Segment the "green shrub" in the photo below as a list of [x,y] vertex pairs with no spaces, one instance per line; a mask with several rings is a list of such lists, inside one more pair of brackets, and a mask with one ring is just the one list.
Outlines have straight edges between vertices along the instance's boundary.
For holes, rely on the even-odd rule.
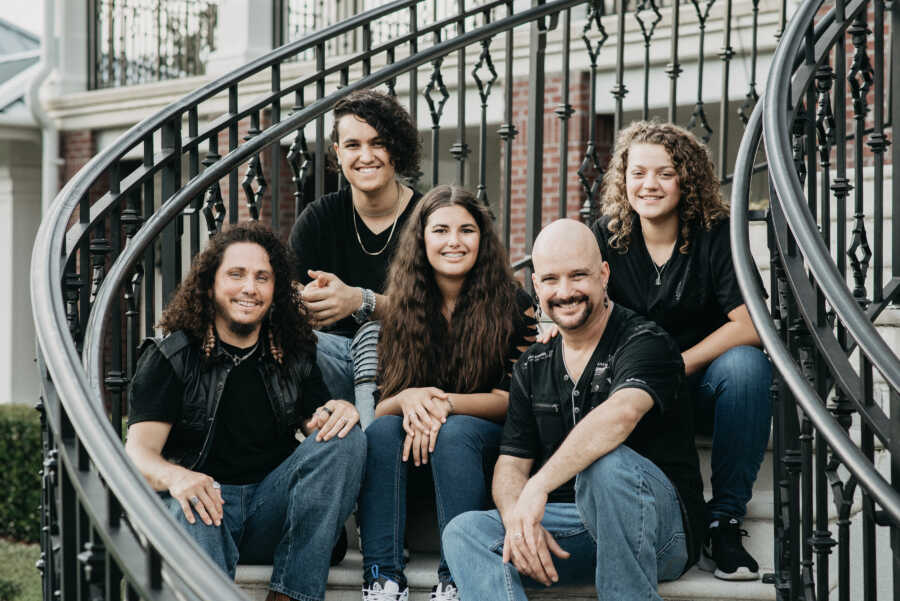
[[0,537],[6,537],[25,542],[38,542],[40,533],[40,505],[41,495],[39,471],[42,463],[42,449],[39,413],[33,407],[22,405],[0,405],[0,464],[3,470],[3,485],[0,489]]

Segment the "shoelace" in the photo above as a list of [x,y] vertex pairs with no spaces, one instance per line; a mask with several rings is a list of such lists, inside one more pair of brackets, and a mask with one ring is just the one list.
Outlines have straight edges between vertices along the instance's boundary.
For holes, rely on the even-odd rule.
[[439,583],[430,596],[430,601],[459,601],[458,590],[452,583]]

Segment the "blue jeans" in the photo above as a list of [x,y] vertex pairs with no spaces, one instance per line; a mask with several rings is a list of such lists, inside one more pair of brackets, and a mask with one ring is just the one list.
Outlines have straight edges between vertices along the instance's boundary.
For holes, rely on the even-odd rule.
[[352,339],[335,334],[317,331],[317,362],[332,398],[346,400],[355,404],[360,414],[360,424],[364,430],[374,419],[374,395],[376,388],[377,346],[380,330],[380,322],[367,322],[360,328]]
[[[407,463],[402,462],[402,449],[405,436],[401,416],[389,415],[376,419],[366,431],[368,447],[366,472],[359,500],[359,515],[362,544],[364,577],[368,583],[372,578],[372,567],[377,566],[379,573],[405,586],[403,548],[406,520],[406,493],[410,470],[430,468],[434,486],[439,532],[454,517],[464,512],[488,508],[490,499],[485,466],[492,466],[497,457],[502,427],[488,420],[466,415],[451,415],[440,429],[434,451],[425,465],[416,469],[411,457]],[[442,582],[451,580],[450,572],[442,555],[437,574]]]
[[750,346],[739,346],[728,350],[711,363],[705,371],[691,376],[691,383],[695,388],[695,414],[698,432],[712,435],[711,471],[712,498],[706,506],[711,520],[728,517],[741,518],[746,514],[746,506],[752,495],[752,489],[763,459],[770,433],[771,409],[769,390],[772,379],[772,369],[769,360],[760,349]]
[[301,601],[322,601],[325,596],[331,551],[346,520],[354,507],[362,477],[366,451],[365,435],[355,427],[344,439],[316,442],[313,434],[297,447],[293,453],[259,483],[246,485],[221,485],[224,515],[221,526],[207,525],[198,519],[192,524],[188,523],[177,500],[165,493],[163,500],[177,521],[230,577],[234,578],[237,563],[274,565],[269,588]]
[[[552,556],[562,586],[595,584],[599,599],[606,601],[662,600],[657,591],[658,581],[677,579],[686,568],[688,553],[679,500],[673,485],[657,466],[628,447],[622,445],[596,461],[576,478],[576,503],[547,503],[542,525],[571,557],[564,560]],[[466,513],[451,521],[443,532],[444,550],[463,601],[527,601],[524,588],[544,588],[543,584],[521,575],[512,564],[504,564],[502,558],[505,529],[497,511]]]

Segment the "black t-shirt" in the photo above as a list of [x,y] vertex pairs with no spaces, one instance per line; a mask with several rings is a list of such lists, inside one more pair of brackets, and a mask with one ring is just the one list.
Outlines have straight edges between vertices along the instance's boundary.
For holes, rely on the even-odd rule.
[[[280,436],[273,409],[267,395],[259,366],[260,350],[230,370],[215,417],[215,426],[210,449],[205,460],[196,469],[225,484],[247,484],[259,482],[291,453],[298,443],[292,432]],[[129,425],[144,421],[176,422],[181,411],[184,388],[169,362],[152,344],[145,352],[149,354],[139,365],[143,368],[135,374],[131,390]],[[297,412],[305,419],[311,416],[314,409],[330,397],[317,366],[313,366],[311,373],[302,383],[304,405]],[[218,341],[232,355],[242,356],[246,351]]]
[[[593,228],[603,257],[610,265],[609,295],[612,300],[656,322],[675,338],[681,352],[692,347],[728,321],[728,313],[744,303],[733,267],[729,233],[729,219],[716,223],[709,232],[699,226],[694,229],[688,255],[678,251],[684,241],[679,234],[671,258],[657,271],[644,242],[639,219],[635,220],[628,249],[624,254],[609,246],[608,215],[595,222]],[[660,284],[655,283],[659,276]]]
[[[323,196],[306,207],[293,226],[290,237],[290,243],[297,260],[297,277],[304,285],[309,282],[308,270],[319,270],[335,274],[347,285],[370,289],[377,293],[384,293],[388,267],[404,225],[422,194],[414,190],[412,198],[398,218],[393,231],[390,227],[375,235],[356,214],[352,204],[352,192],[348,186],[338,191]],[[352,316],[348,316],[327,329],[337,334],[352,337],[359,327]],[[370,253],[385,248],[380,254],[373,256],[363,251],[357,238],[357,230],[362,243]]]
[[[619,389],[638,388],[650,394],[654,404],[623,443],[651,461],[665,473],[678,491],[689,526],[696,533],[704,532],[706,523],[700,472],[694,440],[691,404],[679,394],[684,376],[683,363],[673,340],[655,324],[615,303],[611,315],[601,338],[577,383],[572,382],[564,363],[561,337],[554,338],[547,344],[534,344],[522,355],[514,368],[507,416],[499,453],[535,460],[534,470],[539,469],[558,448],[577,422]],[[548,495],[551,502],[574,502],[574,478]],[[692,537],[691,545],[699,545],[699,537]]]

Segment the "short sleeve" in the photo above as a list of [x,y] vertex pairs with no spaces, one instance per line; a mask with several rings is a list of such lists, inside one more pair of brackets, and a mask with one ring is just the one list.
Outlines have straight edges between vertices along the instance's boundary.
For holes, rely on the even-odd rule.
[[180,415],[184,388],[182,382],[178,379],[172,366],[155,345],[150,345],[139,358],[135,373],[129,386],[129,404],[128,425],[146,421],[156,421],[174,424]]
[[316,211],[316,206],[314,202],[305,208],[292,227],[289,242],[295,257],[295,278],[305,285],[311,280],[307,274],[308,270],[321,263],[319,259],[319,243],[321,228],[319,216]]
[[510,455],[522,458],[533,459],[539,457],[539,436],[536,420],[532,409],[531,396],[525,378],[522,373],[522,364],[517,364],[513,369],[508,408],[506,419],[503,430],[500,448],[500,454]]
[[663,414],[673,404],[684,377],[684,364],[680,353],[674,340],[660,328],[654,324],[647,324],[636,329],[613,356],[611,363],[612,370],[611,379],[610,396],[620,389],[631,388],[641,389],[648,393]]
[[724,220],[716,225],[711,233],[710,256],[710,269],[713,285],[720,307],[725,315],[744,303],[743,297],[738,284],[732,260],[729,220]]
[[534,303],[531,296],[519,287],[516,295],[517,313],[515,321],[515,330],[510,340],[510,344],[507,352],[506,369],[503,378],[496,388],[502,390],[509,390],[513,366],[525,350],[534,343],[537,335],[537,321],[534,311]]
[[320,368],[314,363],[309,374],[302,382],[302,404],[301,413],[304,420],[312,416],[316,409],[332,397],[325,384]]

